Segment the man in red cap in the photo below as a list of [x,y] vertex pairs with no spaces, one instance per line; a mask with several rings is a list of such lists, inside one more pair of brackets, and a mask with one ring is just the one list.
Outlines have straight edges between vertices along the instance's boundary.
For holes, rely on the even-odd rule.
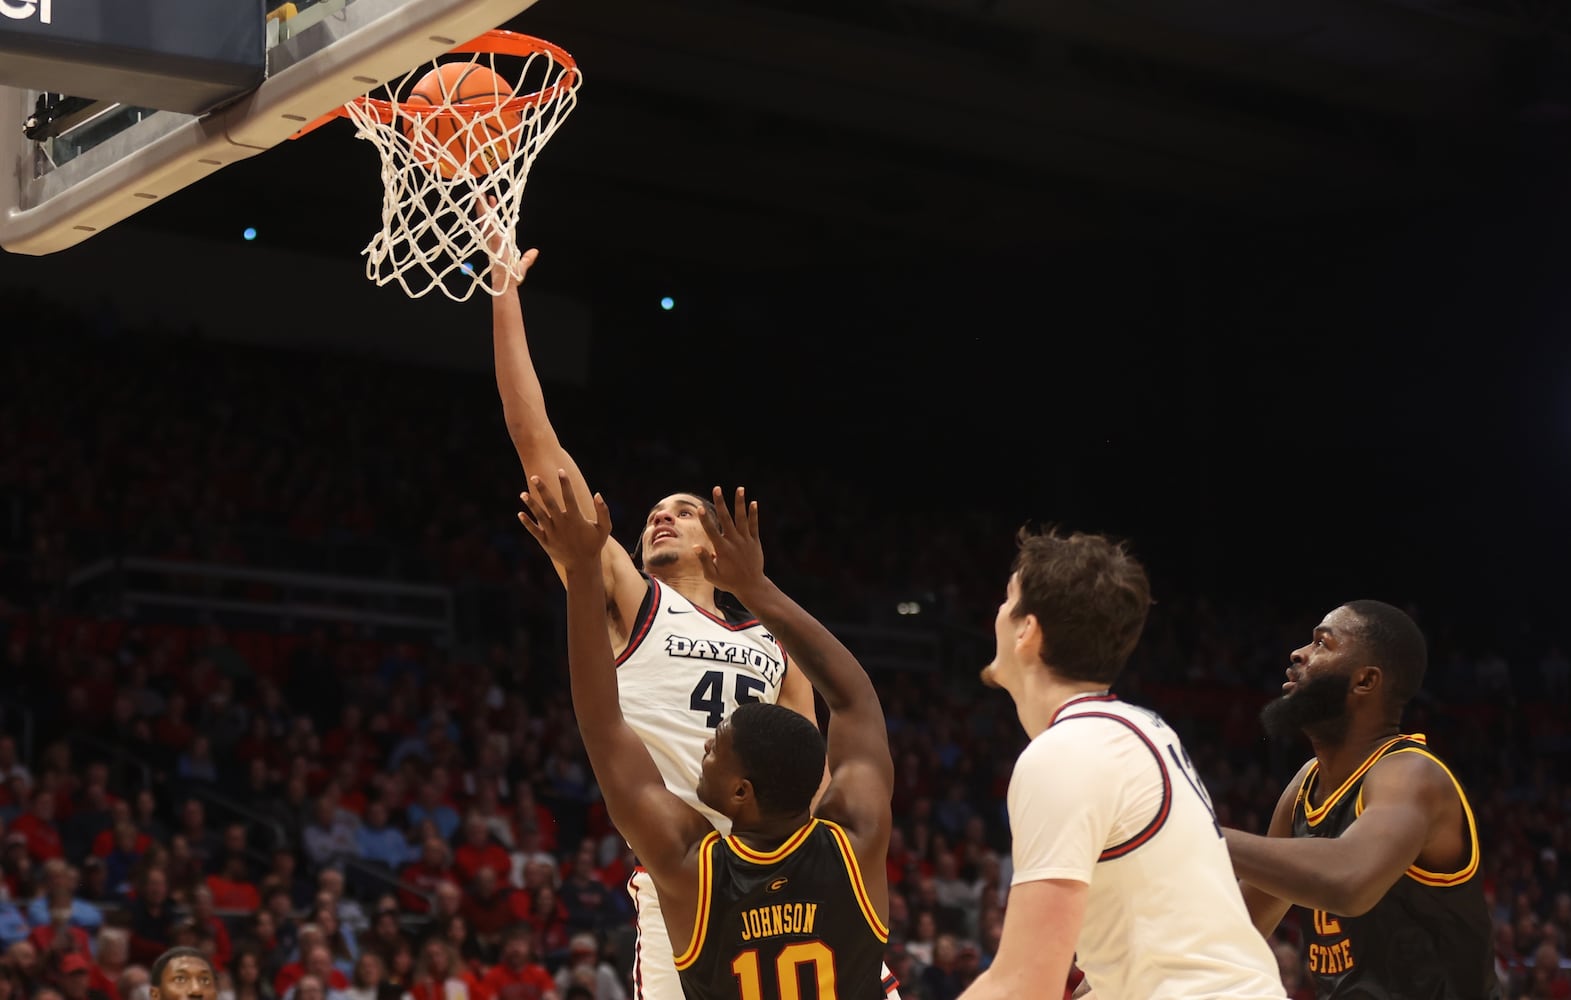
[[60,990],[65,1000],[108,1000],[107,995],[92,985],[92,964],[88,957],[75,950],[62,955],[58,964],[58,981]]

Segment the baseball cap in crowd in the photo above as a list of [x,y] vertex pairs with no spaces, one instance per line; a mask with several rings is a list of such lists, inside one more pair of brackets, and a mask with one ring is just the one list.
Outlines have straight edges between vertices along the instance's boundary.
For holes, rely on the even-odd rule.
[[62,974],[85,973],[90,972],[90,964],[85,956],[77,952],[71,952],[64,955],[60,960],[59,967]]

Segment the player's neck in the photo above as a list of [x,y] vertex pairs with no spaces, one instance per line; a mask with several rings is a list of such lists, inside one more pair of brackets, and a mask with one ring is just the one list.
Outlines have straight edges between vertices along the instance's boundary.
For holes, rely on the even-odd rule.
[[1307,733],[1321,772],[1316,786],[1326,793],[1338,788],[1381,746],[1400,733],[1399,723],[1379,718],[1365,723],[1351,722],[1342,733]]
[[1025,695],[1017,704],[1021,722],[1029,737],[1033,739],[1048,728],[1062,707],[1074,699],[1086,696],[1107,693],[1107,686],[1103,683],[1062,679],[1045,669],[1033,669],[1026,674],[1024,681],[1026,686]]
[[795,817],[766,819],[755,817],[745,822],[733,817],[732,835],[749,848],[760,853],[768,853],[778,848],[812,820],[811,811],[804,811]]
[[672,567],[668,572],[662,572],[657,578],[662,585],[677,592],[695,606],[717,616],[721,616],[715,599],[715,588],[703,575],[701,570],[695,568],[690,572]]

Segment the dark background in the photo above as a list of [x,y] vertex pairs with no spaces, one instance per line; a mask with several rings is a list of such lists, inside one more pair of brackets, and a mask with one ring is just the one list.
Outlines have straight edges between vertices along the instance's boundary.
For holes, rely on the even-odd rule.
[[[1027,518],[1128,535],[1169,591],[1261,595],[1314,614],[1355,595],[1415,602],[1459,627],[1556,629],[1567,603],[1565,511],[1571,506],[1571,296],[1566,292],[1571,83],[1566,12],[1559,4],[1356,0],[1255,5],[1216,2],[975,0],[696,2],[690,0],[544,0],[507,27],[549,38],[577,56],[586,76],[578,108],[536,163],[526,197],[523,240],[545,250],[525,292],[585,303],[593,317],[587,379],[551,388],[566,436],[653,427],[722,482],[745,480],[763,496],[804,465],[837,477],[822,505],[911,512],[938,535],[952,518],[986,517],[1003,539]],[[114,238],[174,234],[199,249],[257,223],[266,246],[300,256],[291,324],[352,323],[310,279],[316,261],[354,259],[377,223],[375,152],[341,122],[228,169],[120,225]],[[484,337],[484,307],[453,307],[454,326]],[[153,277],[169,262],[125,260]]]

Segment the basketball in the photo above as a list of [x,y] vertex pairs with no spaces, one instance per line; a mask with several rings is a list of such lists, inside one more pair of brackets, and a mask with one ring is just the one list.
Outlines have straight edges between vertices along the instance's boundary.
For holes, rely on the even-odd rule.
[[[499,110],[481,114],[459,114],[443,109],[428,117],[405,116],[403,128],[410,141],[417,161],[428,168],[434,167],[445,178],[488,174],[513,154],[512,133],[523,117],[518,111]],[[502,103],[512,96],[513,87],[502,77],[486,67],[472,62],[451,62],[431,70],[417,82],[404,102],[417,109],[425,105],[439,110],[458,103],[486,107]]]

